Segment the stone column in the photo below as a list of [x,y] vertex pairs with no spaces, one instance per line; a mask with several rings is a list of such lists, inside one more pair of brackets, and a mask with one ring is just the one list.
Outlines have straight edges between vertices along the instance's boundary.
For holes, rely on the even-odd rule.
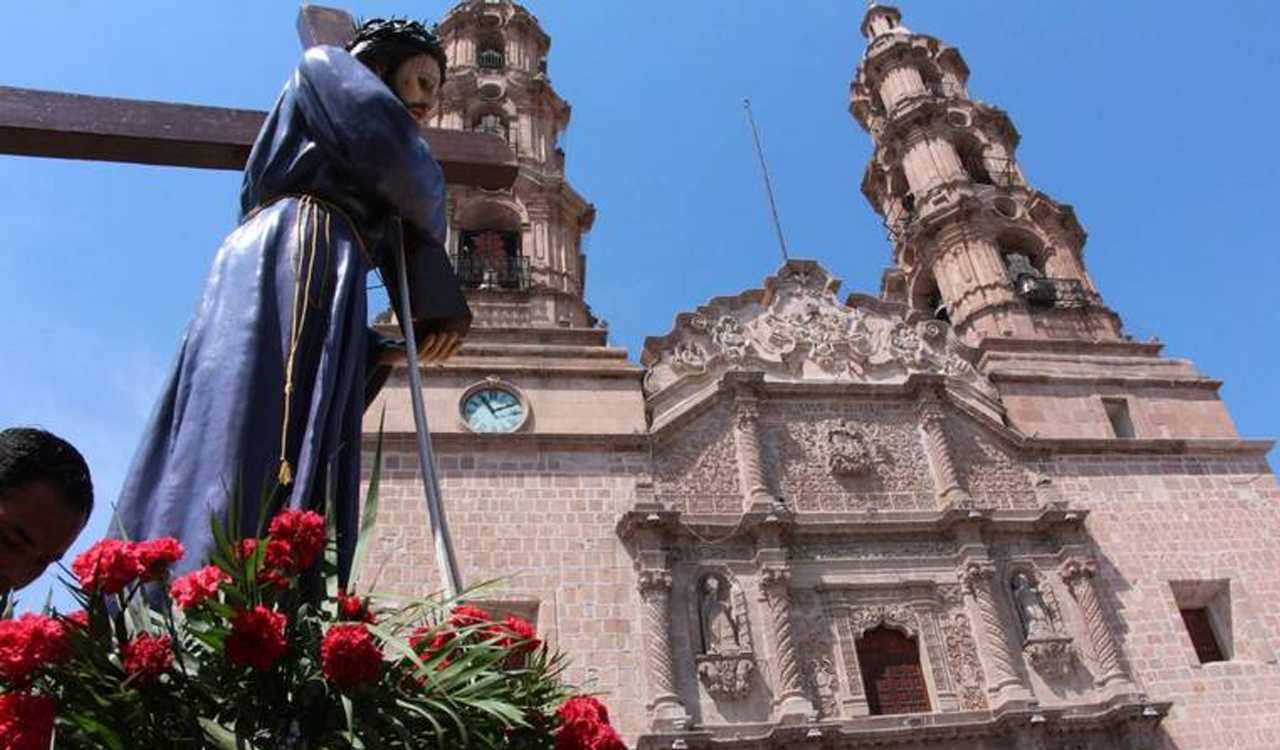
[[759,436],[759,404],[755,396],[739,393],[735,401],[735,420],[734,439],[745,512],[765,512],[772,509],[773,499],[767,487]]
[[987,687],[993,706],[1012,699],[1025,700],[1032,696],[1023,681],[1017,667],[1017,656],[1010,647],[1006,629],[1006,619],[1002,617],[996,585],[995,567],[988,561],[970,561],[959,572],[960,580],[977,613],[980,653],[987,678]]
[[1103,687],[1116,683],[1128,683],[1128,678],[1120,663],[1119,648],[1114,635],[1106,620],[1101,601],[1094,580],[1097,571],[1096,566],[1092,561],[1073,559],[1066,562],[1060,570],[1060,576],[1079,605],[1088,630],[1090,640],[1100,674],[1095,679],[1097,686]]
[[945,419],[941,400],[935,391],[923,392],[917,404],[917,414],[924,437],[926,451],[933,474],[937,498],[941,506],[972,507],[973,501],[969,494],[962,486],[944,427]]
[[803,720],[814,713],[814,708],[806,696],[796,637],[791,619],[790,570],[780,566],[771,566],[761,569],[760,585],[769,613],[777,664],[778,685],[775,705],[779,710],[784,724],[790,720]]
[[687,712],[678,695],[674,665],[671,631],[671,603],[672,573],[664,569],[645,569],[640,571],[638,587],[643,601],[644,626],[644,655],[649,677],[650,701],[648,707],[657,728],[670,728],[675,724],[687,721]]

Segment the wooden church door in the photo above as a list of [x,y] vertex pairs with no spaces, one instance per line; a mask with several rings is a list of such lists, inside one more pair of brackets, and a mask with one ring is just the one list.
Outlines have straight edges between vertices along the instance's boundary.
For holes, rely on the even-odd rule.
[[882,626],[868,632],[857,641],[856,648],[869,709],[872,715],[927,712],[931,709],[927,689],[920,663],[918,646],[915,640],[897,631]]

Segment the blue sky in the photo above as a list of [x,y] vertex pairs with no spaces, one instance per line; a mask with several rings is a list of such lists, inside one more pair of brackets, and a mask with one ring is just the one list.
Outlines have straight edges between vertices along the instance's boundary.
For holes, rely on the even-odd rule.
[[[1186,0],[1035,2],[904,0],[904,23],[959,47],[971,69],[970,93],[1007,110],[1024,138],[1018,156],[1032,185],[1073,206],[1090,235],[1085,259],[1105,298],[1139,340],[1158,335],[1170,356],[1192,359],[1203,374],[1225,380],[1223,394],[1244,437],[1280,436],[1280,361],[1275,286],[1280,280],[1280,241],[1271,219],[1280,184],[1277,134],[1280,5],[1269,0],[1208,4]],[[852,289],[874,293],[891,251],[878,220],[858,191],[872,143],[846,112],[848,86],[863,46],[857,28],[865,3],[849,0],[808,0],[802,3],[547,0],[529,3],[554,41],[549,67],[554,86],[574,107],[565,145],[570,181],[600,212],[589,241],[588,301],[611,325],[613,339],[637,357],[645,336],[665,334],[677,312],[758,284],[780,261],[740,101],[752,97],[792,256],[819,259]],[[100,509],[76,550],[98,537],[213,255],[236,218],[239,174],[0,156],[0,425],[39,424],[71,438],[91,460]],[[0,85],[259,109],[267,109],[297,60],[296,4],[282,0],[100,3],[46,0],[7,4],[7,42],[0,47]],[[333,1],[363,16],[396,14],[438,19],[449,3]],[[28,598],[43,599],[43,581]]]

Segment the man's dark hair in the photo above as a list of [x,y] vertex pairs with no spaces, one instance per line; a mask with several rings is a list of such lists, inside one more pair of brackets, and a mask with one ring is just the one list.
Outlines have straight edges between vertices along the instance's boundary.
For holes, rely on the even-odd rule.
[[383,80],[391,82],[399,66],[408,59],[423,54],[429,55],[435,59],[439,67],[442,82],[444,81],[447,65],[447,59],[443,47],[433,29],[429,29],[419,22],[407,20],[373,18],[362,23],[355,36],[345,47],[351,54],[371,69],[384,68]]
[[82,455],[68,442],[46,431],[33,428],[10,428],[0,431],[0,504],[8,499],[10,495],[25,485],[41,482],[53,487],[60,495],[67,506],[88,516],[93,509],[93,488],[89,469]]

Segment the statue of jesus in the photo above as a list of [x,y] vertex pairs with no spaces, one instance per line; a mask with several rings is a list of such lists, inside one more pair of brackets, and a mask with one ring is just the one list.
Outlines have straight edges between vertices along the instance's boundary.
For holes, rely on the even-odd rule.
[[424,361],[438,360],[453,354],[471,319],[445,253],[446,218],[443,175],[419,131],[437,103],[446,68],[445,52],[434,34],[417,22],[374,19],[364,24],[346,50],[321,46],[308,50],[268,116],[248,158],[242,187],[240,223],[219,248],[175,363],[128,474],[117,508],[123,534],[132,539],[174,536],[188,548],[183,570],[202,565],[212,550],[211,513],[224,518],[230,502],[239,497],[242,536],[256,535],[261,503],[323,511],[327,492],[334,495],[340,566],[345,579],[357,536],[362,414],[404,348],[368,329],[366,290],[370,271],[381,271],[395,308],[401,310],[394,257],[402,241],[407,254],[410,303]]

